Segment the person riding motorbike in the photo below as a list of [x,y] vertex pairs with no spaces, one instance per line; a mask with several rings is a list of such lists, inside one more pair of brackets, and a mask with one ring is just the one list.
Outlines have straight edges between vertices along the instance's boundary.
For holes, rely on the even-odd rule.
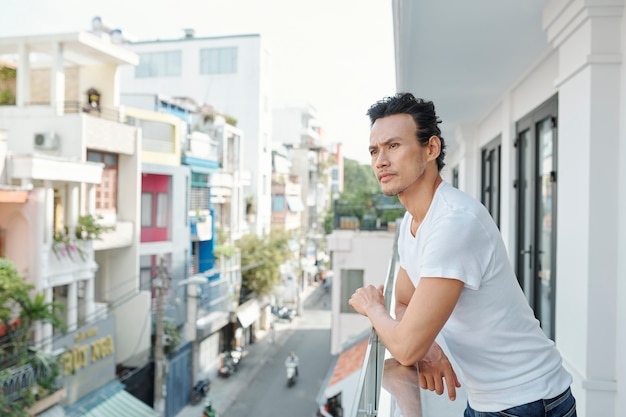
[[[290,386],[293,385],[298,377],[298,365],[300,365],[300,360],[296,354],[293,350],[285,360],[285,367],[287,371],[287,381]],[[289,373],[290,369],[293,369],[293,374]]]
[[295,375],[298,376],[298,373],[299,359],[293,350],[288,356],[285,361],[285,367],[294,367],[295,371]]

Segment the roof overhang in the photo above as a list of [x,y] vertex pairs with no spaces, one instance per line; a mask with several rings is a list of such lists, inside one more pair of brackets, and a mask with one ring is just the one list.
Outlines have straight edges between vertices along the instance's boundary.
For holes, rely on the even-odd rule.
[[11,177],[15,179],[25,179],[59,181],[98,184],[101,182],[104,164],[85,161],[77,161],[55,158],[32,154],[24,155],[11,155]]
[[449,0],[430,1],[392,0],[396,66],[396,85],[398,92],[408,91],[419,97],[433,101],[442,120],[442,136],[451,138],[456,126],[475,122],[486,116],[502,95],[523,76],[530,64],[536,62],[550,49],[543,27],[543,12],[548,0],[539,0],[510,2],[498,0],[479,0],[468,2]]
[[35,66],[45,66],[49,61],[45,57],[51,58],[54,44],[61,44],[64,63],[68,65],[86,66],[106,63],[116,65],[138,65],[139,59],[136,53],[123,46],[89,32],[76,32],[72,33],[8,37],[0,38],[0,55],[11,55],[18,54],[20,45],[24,45],[27,51],[38,54],[40,60],[31,64]]

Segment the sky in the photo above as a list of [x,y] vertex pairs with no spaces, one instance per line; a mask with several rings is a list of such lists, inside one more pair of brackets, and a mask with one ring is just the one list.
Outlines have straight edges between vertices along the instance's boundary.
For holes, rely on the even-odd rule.
[[344,156],[368,164],[369,122],[365,114],[370,105],[381,98],[395,94],[395,77],[391,0],[107,0],[0,0],[0,37],[90,30],[93,17],[100,16],[107,25],[121,29],[126,36],[135,40],[173,39],[182,37],[184,28],[193,28],[197,37],[257,33],[267,40],[272,60],[273,102],[277,104],[287,101],[309,102],[316,109],[327,143],[343,143]]

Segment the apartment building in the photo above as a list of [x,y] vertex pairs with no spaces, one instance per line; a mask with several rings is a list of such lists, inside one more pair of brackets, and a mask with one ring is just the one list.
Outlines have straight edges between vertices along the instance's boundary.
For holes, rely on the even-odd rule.
[[272,126],[271,73],[269,52],[261,36],[257,34],[216,37],[195,37],[194,31],[189,30],[184,38],[136,42],[128,46],[139,55],[140,61],[137,67],[127,66],[121,70],[121,90],[124,95],[143,94],[161,94],[173,97],[186,97],[199,104],[210,104],[218,113],[227,117],[231,124],[246,134],[241,159],[246,169],[241,179],[245,183],[244,198],[248,208],[246,219],[252,232],[262,236],[269,232],[271,221],[271,151]]
[[[119,105],[119,66],[138,64],[137,55],[105,37],[85,32],[0,38],[0,53],[13,71],[14,78],[4,80],[12,94],[0,109],[0,127],[5,133],[3,188],[22,193],[22,200],[0,205],[0,221],[5,250],[2,255],[13,261],[27,282],[44,295],[47,302],[58,302],[66,307],[62,318],[67,326],[67,334],[56,333],[50,324],[40,324],[35,327],[34,344],[43,352],[63,354],[62,376],[64,396],[41,406],[36,412],[46,415],[45,407],[63,415],[75,415],[99,404],[83,402],[86,397],[102,390],[107,391],[110,404],[137,409],[138,415],[155,415],[151,408],[125,391],[116,378],[116,364],[141,367],[148,363],[150,354],[150,293],[141,290],[139,272],[141,136],[137,128],[124,123],[123,109]],[[86,226],[94,222],[115,228],[95,239]]]

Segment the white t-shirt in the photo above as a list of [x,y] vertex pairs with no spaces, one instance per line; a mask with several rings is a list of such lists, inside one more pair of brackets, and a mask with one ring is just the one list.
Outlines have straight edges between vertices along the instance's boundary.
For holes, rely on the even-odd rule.
[[436,191],[432,203],[415,236],[410,231],[412,216],[406,212],[399,231],[399,252],[400,264],[407,272],[416,287],[421,277],[457,278],[465,284],[457,304],[441,332],[452,356],[460,368],[455,370],[468,395],[470,406],[477,411],[495,412],[541,399],[553,398],[571,386],[572,378],[562,366],[562,359],[553,342],[545,336],[517,281],[498,229],[486,208],[479,202],[443,181]]

